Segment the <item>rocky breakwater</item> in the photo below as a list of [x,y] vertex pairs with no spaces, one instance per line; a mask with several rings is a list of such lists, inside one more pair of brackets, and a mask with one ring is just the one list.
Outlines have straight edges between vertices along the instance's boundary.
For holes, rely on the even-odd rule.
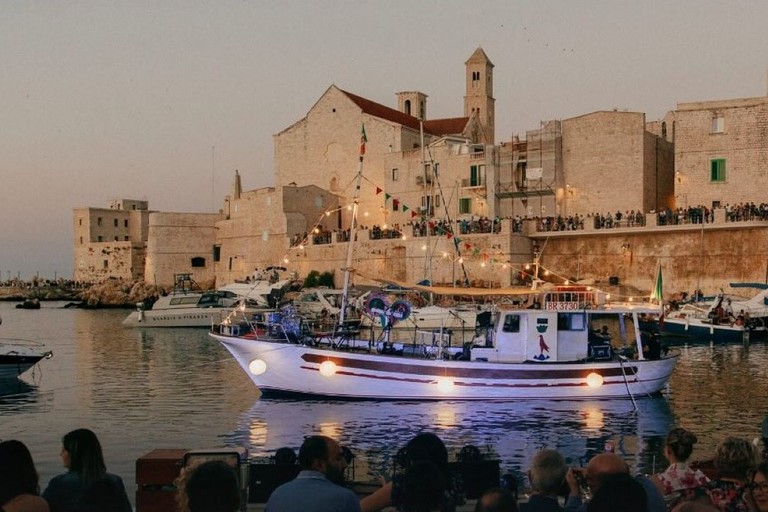
[[130,282],[114,279],[109,279],[93,285],[81,292],[80,297],[84,307],[91,308],[134,308],[138,302],[142,302],[148,298],[157,296],[157,291],[155,287],[139,281]]

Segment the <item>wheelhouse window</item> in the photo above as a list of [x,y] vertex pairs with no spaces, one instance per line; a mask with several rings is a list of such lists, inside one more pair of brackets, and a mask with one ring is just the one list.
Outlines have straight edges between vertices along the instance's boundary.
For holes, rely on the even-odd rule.
[[503,332],[516,333],[520,331],[520,315],[514,314],[506,314],[504,320],[503,326],[502,328]]
[[584,313],[558,313],[558,330],[563,331],[583,331],[586,327],[586,321]]
[[710,163],[710,182],[726,182],[726,159],[712,159]]

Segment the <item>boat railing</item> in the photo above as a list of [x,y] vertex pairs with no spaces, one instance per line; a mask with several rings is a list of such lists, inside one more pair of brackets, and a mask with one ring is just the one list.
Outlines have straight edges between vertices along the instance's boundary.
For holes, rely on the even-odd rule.
[[598,292],[594,290],[588,290],[582,287],[572,287],[572,289],[557,290],[545,293],[543,297],[543,309],[561,311],[574,311],[591,308],[596,308],[601,301],[599,301]]
[[415,333],[414,343],[418,345],[422,345],[444,347],[450,346],[452,337],[452,334],[445,331],[430,331],[417,329]]

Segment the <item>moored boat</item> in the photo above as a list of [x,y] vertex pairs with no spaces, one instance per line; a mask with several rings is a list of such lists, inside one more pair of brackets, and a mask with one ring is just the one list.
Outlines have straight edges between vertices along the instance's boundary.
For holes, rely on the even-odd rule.
[[263,312],[270,308],[248,300],[231,291],[202,291],[194,288],[193,282],[188,274],[178,274],[176,278],[176,286],[171,293],[158,297],[156,301],[150,305],[143,303],[137,303],[137,309],[128,315],[123,321],[123,325],[131,327],[153,328],[174,327],[209,327],[229,319],[244,319],[251,315]]
[[[257,387],[266,395],[284,394],[354,399],[438,400],[585,399],[627,397],[656,393],[664,389],[677,361],[677,354],[666,354],[650,359],[644,356],[638,321],[639,314],[658,311],[658,306],[650,304],[606,304],[602,292],[579,287],[568,287],[541,293],[541,309],[501,309],[492,327],[470,344],[452,345],[449,334],[427,332],[425,337],[412,343],[399,343],[355,337],[356,332],[340,331],[324,336],[305,335],[301,330],[272,329],[270,336],[231,330],[226,326],[210,334],[229,350]],[[637,359],[619,354],[603,340],[595,341],[591,327],[592,317],[614,315],[623,327],[626,314],[633,318],[633,334],[636,346]]]
[[655,315],[641,318],[641,328],[661,333],[666,344],[727,343],[739,343],[768,337],[768,286],[758,283],[730,283],[731,287],[736,288],[750,287],[760,290],[750,298],[741,298],[720,293],[707,302],[697,303],[687,303],[676,309],[668,309],[663,316]]
[[41,344],[34,342],[25,340],[0,338],[0,381],[4,381],[17,378],[38,364],[41,360],[51,358],[53,354],[51,350],[46,350]]

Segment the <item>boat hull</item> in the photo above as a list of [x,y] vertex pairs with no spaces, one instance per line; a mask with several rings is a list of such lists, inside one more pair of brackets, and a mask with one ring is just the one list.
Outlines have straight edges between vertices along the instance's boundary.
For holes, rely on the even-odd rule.
[[[232,354],[256,386],[265,394],[287,394],[330,397],[343,399],[452,400],[580,399],[616,398],[657,393],[665,388],[676,363],[677,355],[651,361],[618,360],[595,362],[547,363],[528,362],[518,363],[490,363],[482,361],[459,361],[415,358],[349,351],[336,351],[295,344],[266,341],[209,333]],[[587,378],[592,372],[602,376],[603,384],[597,387],[588,386]]]
[[245,316],[263,312],[265,310],[247,309],[243,311],[236,311],[226,308],[181,308],[164,310],[139,310],[131,312],[123,321],[123,325],[129,327],[154,328],[186,328],[191,327],[210,328],[227,320],[231,322],[243,321]]
[[123,321],[123,325],[130,327],[134,327],[151,328],[156,327],[160,328],[175,327],[204,327],[209,328],[215,324],[221,323],[226,313],[219,310],[212,309],[207,311],[195,309],[186,312],[172,311],[134,311]]
[[742,326],[716,325],[702,322],[696,319],[690,319],[666,318],[660,328],[658,321],[640,321],[641,329],[661,332],[664,342],[670,344],[686,344],[690,345],[716,343],[741,343],[752,340],[764,338],[767,333],[763,330],[756,330],[746,329]]
[[17,378],[35,366],[43,359],[51,357],[52,352],[36,353],[23,353],[13,352],[11,353],[0,354],[0,380],[8,380]]

